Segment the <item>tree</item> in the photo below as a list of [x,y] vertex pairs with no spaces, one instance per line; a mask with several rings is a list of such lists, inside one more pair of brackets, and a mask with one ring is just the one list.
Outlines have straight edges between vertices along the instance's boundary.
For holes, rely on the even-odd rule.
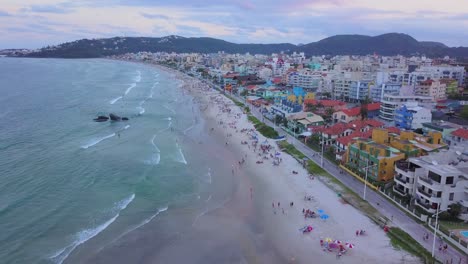
[[325,119],[330,120],[334,112],[334,109],[331,107],[329,107],[325,109],[324,116]]
[[304,105],[306,106],[306,110],[311,112],[315,112],[317,110],[317,106],[309,102],[308,102]]
[[468,105],[464,105],[461,111],[460,116],[464,119],[468,119]]
[[459,214],[460,215],[462,208],[461,204],[457,203],[455,203],[450,205],[450,209],[448,211],[451,217],[454,218],[458,218]]
[[361,119],[364,120],[368,118],[368,105],[370,102],[369,98],[367,96],[361,103],[360,111]]
[[248,90],[244,90],[239,94],[242,96],[246,96],[248,94]]

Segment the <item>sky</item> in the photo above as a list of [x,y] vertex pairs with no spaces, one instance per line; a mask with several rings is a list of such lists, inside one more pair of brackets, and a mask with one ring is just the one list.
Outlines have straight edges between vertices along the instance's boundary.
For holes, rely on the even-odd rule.
[[237,43],[284,43],[303,44],[317,41],[330,36],[341,34],[377,35],[391,32],[406,33],[421,41],[438,41],[450,46],[468,46],[468,0],[273,0],[88,0],[0,0],[0,48],[38,48],[86,38],[104,38],[118,36],[133,36],[160,37],[170,35],[178,35],[186,37],[214,37]]

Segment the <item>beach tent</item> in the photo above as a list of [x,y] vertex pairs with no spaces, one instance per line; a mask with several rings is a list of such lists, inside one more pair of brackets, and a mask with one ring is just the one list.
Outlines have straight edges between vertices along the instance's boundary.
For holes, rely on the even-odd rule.
[[354,244],[350,243],[346,243],[346,245],[345,243],[346,247],[350,248],[354,248],[356,246]]

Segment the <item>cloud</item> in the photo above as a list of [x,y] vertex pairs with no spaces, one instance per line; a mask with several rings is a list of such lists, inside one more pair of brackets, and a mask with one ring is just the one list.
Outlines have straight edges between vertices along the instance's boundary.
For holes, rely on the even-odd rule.
[[167,19],[165,20],[169,19],[169,17],[164,15],[158,14],[150,14],[142,12],[139,14],[144,17],[150,19]]
[[0,10],[0,17],[4,17],[11,16],[9,13],[4,11]]
[[65,14],[74,12],[74,10],[64,5],[32,5],[30,6],[22,9],[21,11],[25,12],[42,13]]

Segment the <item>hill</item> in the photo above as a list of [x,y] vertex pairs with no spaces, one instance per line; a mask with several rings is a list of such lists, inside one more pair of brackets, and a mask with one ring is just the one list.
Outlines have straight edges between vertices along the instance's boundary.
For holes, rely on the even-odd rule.
[[383,55],[425,55],[431,57],[437,57],[448,56],[460,58],[468,58],[468,47],[450,48],[441,43],[436,42],[418,41],[407,34],[395,33],[390,33],[377,36],[351,35],[337,35],[312,43],[297,45],[287,43],[273,44],[238,44],[218,39],[205,37],[195,38],[187,38],[173,35],[159,38],[141,37],[118,37],[103,39],[84,39],[66,43],[56,46],[44,48],[27,55],[31,57],[89,58],[139,52],[185,52],[214,53],[220,51],[231,53],[269,54],[283,52],[288,53],[295,52],[304,52],[308,55],[364,55],[376,53]]

